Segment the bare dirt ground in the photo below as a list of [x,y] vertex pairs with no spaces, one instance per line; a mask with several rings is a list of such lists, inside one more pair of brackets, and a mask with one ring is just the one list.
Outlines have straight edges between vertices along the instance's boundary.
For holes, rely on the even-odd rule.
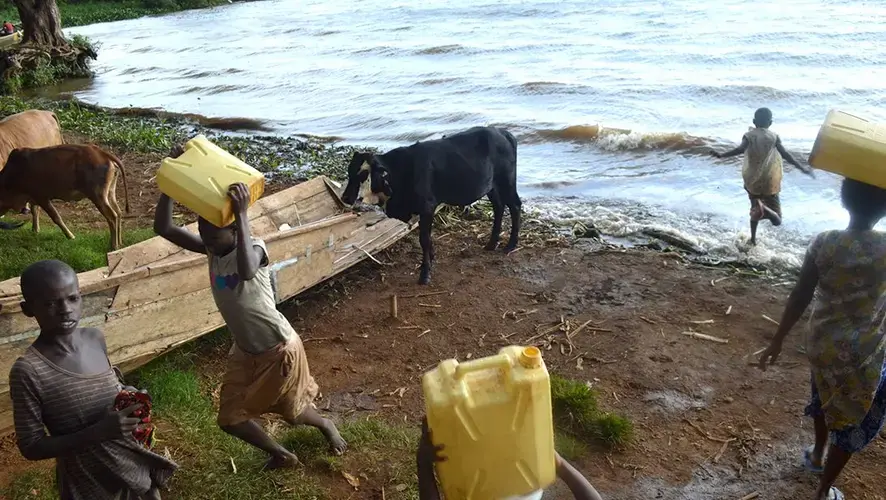
[[[607,499],[810,499],[816,479],[801,468],[802,448],[812,443],[811,422],[801,416],[809,392],[809,372],[804,358],[795,347],[802,343],[800,327],[788,341],[780,364],[764,373],[749,364],[775,331],[775,325],[763,316],[778,320],[791,285],[687,263],[677,255],[635,250],[621,251],[581,244],[570,247],[525,248],[509,256],[481,250],[489,226],[480,223],[476,230],[436,228],[437,259],[431,287],[415,285],[420,252],[415,234],[377,257],[384,265],[368,262],[304,295],[283,309],[305,341],[313,374],[321,385],[327,404],[342,417],[373,414],[417,425],[423,411],[419,376],[445,358],[470,359],[492,354],[505,344],[541,344],[549,370],[565,377],[585,381],[598,391],[602,407],[629,417],[635,423],[635,442],[617,451],[594,448],[576,464]],[[886,440],[880,439],[852,461],[838,484],[849,499],[886,499]],[[127,224],[145,225],[150,220],[156,198],[151,177],[159,159],[125,156],[134,216]],[[0,484],[27,466],[9,439],[0,448]],[[85,224],[102,223],[89,205],[61,205],[62,217]],[[370,475],[354,498],[382,498],[383,478]],[[538,337],[538,331],[562,322],[573,329],[591,320],[569,343],[560,331]],[[389,297],[399,295],[399,319],[389,317]],[[729,341],[722,343],[683,334],[692,330]],[[568,498],[559,487],[545,498]],[[206,366],[219,368],[220,360],[207,360]]]

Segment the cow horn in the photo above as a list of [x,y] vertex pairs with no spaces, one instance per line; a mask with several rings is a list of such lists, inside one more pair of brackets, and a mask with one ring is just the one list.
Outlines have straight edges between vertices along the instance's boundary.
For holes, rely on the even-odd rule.
[[17,229],[24,225],[24,222],[14,223],[9,223],[4,221],[0,221],[0,230],[12,230]]

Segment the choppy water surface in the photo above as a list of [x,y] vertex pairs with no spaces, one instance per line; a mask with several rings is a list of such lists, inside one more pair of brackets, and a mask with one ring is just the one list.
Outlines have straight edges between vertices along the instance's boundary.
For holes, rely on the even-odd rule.
[[[74,28],[102,43],[95,81],[75,93],[79,98],[109,106],[162,107],[172,111],[265,119],[279,133],[310,133],[385,147],[404,144],[480,124],[507,125],[521,139],[519,171],[521,191],[527,206],[559,219],[591,220],[611,235],[628,235],[649,226],[681,233],[709,250],[731,257],[746,252],[748,202],[742,187],[739,161],[715,162],[707,156],[708,147],[728,148],[740,140],[758,106],[769,106],[775,113],[774,127],[790,150],[805,159],[827,110],[837,108],[886,121],[886,3],[862,1],[616,0],[583,1],[429,0],[407,2],[370,0],[344,2],[279,0],[231,5],[217,9]],[[844,225],[848,218],[838,205],[839,178],[822,172],[815,181],[789,169],[782,194],[785,225],[775,230],[762,223],[761,246],[747,254],[752,261],[795,266],[813,232]]]

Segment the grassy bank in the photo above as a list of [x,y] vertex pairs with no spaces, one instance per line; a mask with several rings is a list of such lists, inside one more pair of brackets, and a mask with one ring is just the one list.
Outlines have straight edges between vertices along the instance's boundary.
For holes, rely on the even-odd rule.
[[[226,0],[139,0],[71,1],[59,0],[58,4],[61,16],[62,26],[66,28],[105,22],[109,22],[137,18],[152,15],[160,15],[180,11],[207,8],[230,3]],[[20,26],[19,16],[16,8],[10,2],[4,2],[0,11],[0,16]]]
[[[83,229],[73,226],[69,227],[75,235],[75,240],[68,240],[57,226],[50,221],[44,219],[40,233],[34,233],[28,224],[16,230],[4,231],[2,243],[0,243],[0,281],[20,275],[25,268],[34,262],[46,259],[57,259],[67,263],[78,272],[99,268],[107,265],[107,254],[109,246],[109,230]],[[154,236],[153,230],[148,227],[124,231],[123,238],[124,245],[131,245]]]
[[13,96],[0,96],[0,117],[31,109],[44,109],[56,113],[63,130],[77,134],[97,143],[135,153],[168,153],[174,144],[180,143],[198,134],[204,134],[220,146],[278,182],[296,183],[320,175],[326,175],[337,180],[345,180],[348,160],[355,151],[368,149],[351,146],[342,146],[311,139],[262,135],[231,135],[200,124],[198,119],[185,116],[147,110],[112,110],[84,104],[71,100],[25,99]]

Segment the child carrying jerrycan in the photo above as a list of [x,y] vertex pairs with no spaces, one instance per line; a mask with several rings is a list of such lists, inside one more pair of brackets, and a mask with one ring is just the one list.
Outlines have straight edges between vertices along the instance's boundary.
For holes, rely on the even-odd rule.
[[549,375],[542,359],[540,350],[534,347],[508,346],[495,355],[460,364],[455,360],[446,360],[422,377],[427,416],[423,421],[422,437],[417,452],[417,460],[420,500],[439,500],[441,496],[435,476],[436,471],[446,500],[540,500],[544,489],[560,477],[578,500],[602,500],[591,484],[578,471],[555,452]]

